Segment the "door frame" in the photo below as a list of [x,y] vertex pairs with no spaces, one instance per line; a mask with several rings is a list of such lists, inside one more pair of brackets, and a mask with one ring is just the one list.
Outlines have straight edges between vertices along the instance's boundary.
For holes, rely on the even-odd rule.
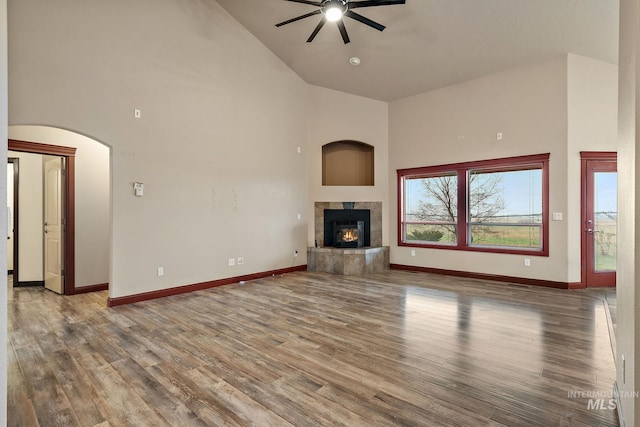
[[72,295],[76,293],[75,284],[75,160],[76,148],[9,139],[8,142],[8,150],[13,151],[37,154],[58,156],[64,158],[65,170],[63,177],[64,182],[63,186],[64,198],[63,207],[66,217],[66,221],[63,234],[64,241],[63,247],[64,260],[63,295]]
[[581,288],[587,288],[587,256],[589,256],[587,248],[588,243],[587,242],[584,230],[585,225],[587,221],[587,214],[586,216],[588,199],[587,188],[587,165],[588,161],[613,161],[617,162],[617,152],[580,152],[581,164],[581,220],[580,225],[581,247]]
[[12,220],[13,226],[13,263],[12,274],[14,278],[13,285],[16,286],[17,282],[19,263],[18,248],[18,237],[19,215],[19,158],[13,157],[8,157],[7,162],[13,164],[14,173],[13,174],[13,216]]

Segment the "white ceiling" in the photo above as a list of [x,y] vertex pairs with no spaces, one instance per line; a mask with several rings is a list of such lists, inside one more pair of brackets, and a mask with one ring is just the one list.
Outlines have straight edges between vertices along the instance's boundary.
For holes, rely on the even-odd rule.
[[[574,53],[617,64],[619,0],[407,0],[405,5],[380,6],[356,9],[357,13],[385,25],[386,29],[380,32],[349,18],[344,19],[351,42],[345,46],[335,23],[327,23],[312,43],[305,42],[323,15],[317,15],[277,28],[275,24],[315,10],[314,6],[282,0],[216,0],[226,10],[303,79],[311,84],[384,101],[391,101],[530,63],[541,62],[565,53]],[[350,65],[348,59],[353,56],[361,58],[362,63],[357,67]]]

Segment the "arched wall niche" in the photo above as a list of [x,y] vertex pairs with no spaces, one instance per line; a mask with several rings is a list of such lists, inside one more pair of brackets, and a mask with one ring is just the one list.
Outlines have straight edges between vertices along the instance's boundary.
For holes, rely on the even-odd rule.
[[374,147],[368,144],[362,142],[350,140],[329,142],[322,147],[322,186],[374,186]]

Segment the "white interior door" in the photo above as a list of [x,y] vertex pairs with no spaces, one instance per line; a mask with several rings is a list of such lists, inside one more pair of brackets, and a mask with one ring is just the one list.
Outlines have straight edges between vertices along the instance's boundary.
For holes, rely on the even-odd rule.
[[44,235],[44,279],[46,288],[59,294],[63,294],[64,288],[62,265],[63,256],[62,251],[63,246],[62,243],[63,221],[62,208],[62,177],[63,159],[59,157],[44,157],[44,225],[43,229]]

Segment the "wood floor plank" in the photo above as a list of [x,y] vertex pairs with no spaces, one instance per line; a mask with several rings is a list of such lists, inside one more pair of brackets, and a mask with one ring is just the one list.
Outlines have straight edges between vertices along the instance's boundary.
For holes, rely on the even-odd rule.
[[616,410],[588,408],[588,398],[570,397],[573,391],[612,393],[615,370],[609,334],[614,317],[607,310],[607,301],[615,298],[608,292],[552,289],[400,271],[390,271],[363,276],[344,276],[310,272],[293,273],[114,308],[105,307],[106,292],[61,297],[38,288],[9,289],[8,421],[10,426],[66,425],[77,426],[329,426],[617,426]]
[[195,370],[190,372],[195,382],[204,387],[210,384],[214,384],[215,395],[221,402],[233,412],[241,416],[247,424],[263,425],[288,427],[293,425],[270,410],[233,386],[208,370]]

